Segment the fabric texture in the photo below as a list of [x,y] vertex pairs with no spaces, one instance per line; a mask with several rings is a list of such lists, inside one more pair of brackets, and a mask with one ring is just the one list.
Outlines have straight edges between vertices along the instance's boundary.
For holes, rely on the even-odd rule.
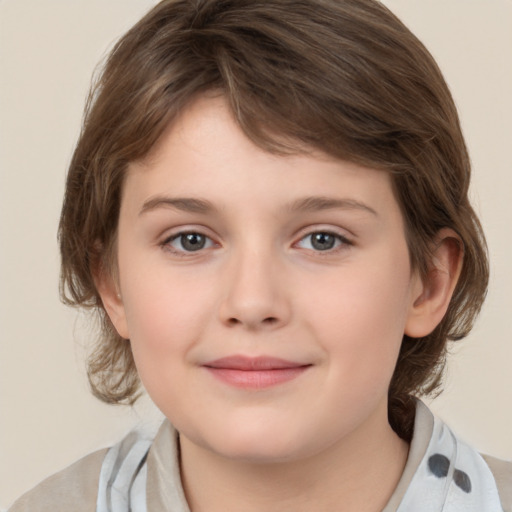
[[103,449],[86,456],[65,469],[51,476],[20,498],[9,508],[7,512],[62,512],[66,511],[81,512],[94,512],[96,508],[96,497],[98,493],[98,484],[101,467],[108,450]]
[[[426,452],[417,468],[397,511],[404,512],[414,510],[420,512],[503,512],[496,481],[489,467],[482,457],[473,449],[469,445],[458,439],[444,423],[438,419],[434,417],[432,434]],[[419,408],[426,407],[419,403]]]
[[[134,430],[119,443],[107,450],[102,450],[82,459],[62,472],[48,479],[21,498],[10,508],[8,512],[43,512],[61,510],[108,512],[190,512],[182,487],[179,466],[179,435],[168,421],[164,421],[154,439]],[[457,438],[445,424],[434,416],[422,402],[418,401],[413,438],[404,472],[393,494],[383,512],[508,512],[512,512],[512,464],[489,457],[484,458],[465,443]]]
[[134,512],[146,512],[146,493],[147,471],[146,459],[153,440],[145,437],[134,431],[129,434],[119,443],[114,446],[107,452],[102,465],[100,475],[96,510],[108,512],[125,512],[130,510]]

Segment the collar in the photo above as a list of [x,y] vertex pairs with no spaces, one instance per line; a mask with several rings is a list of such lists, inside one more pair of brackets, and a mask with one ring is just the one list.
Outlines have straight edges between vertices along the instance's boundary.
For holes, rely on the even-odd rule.
[[[413,438],[405,468],[398,485],[383,512],[502,512],[495,480],[489,468],[481,456],[467,444],[457,438],[443,422],[433,416],[429,409],[418,399],[417,404]],[[163,512],[190,512],[183,490],[180,473],[178,433],[166,419],[153,440],[133,432],[108,451],[101,470],[97,512],[115,512],[129,510],[136,512],[158,511]]]

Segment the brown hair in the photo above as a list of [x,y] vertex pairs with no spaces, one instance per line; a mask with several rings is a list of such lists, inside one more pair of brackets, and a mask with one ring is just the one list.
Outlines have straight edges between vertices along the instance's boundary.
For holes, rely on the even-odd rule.
[[290,153],[305,145],[342,159],[390,172],[405,221],[412,265],[425,276],[428,270],[431,244],[441,227],[453,228],[462,241],[464,256],[462,272],[446,316],[437,328],[423,339],[404,338],[389,392],[389,417],[391,425],[405,440],[411,436],[415,396],[430,394],[439,389],[448,340],[458,340],[468,333],[484,299],[488,277],[487,253],[481,227],[468,199],[470,165],[455,106],[447,86],[431,55],[410,31],[379,2],[372,0],[163,0],[140,21],[116,44],[87,103],[82,132],[70,165],[59,233],[62,258],[61,290],[64,302],[96,309],[102,319],[102,334],[89,362],[89,378],[95,395],[108,403],[134,402],[139,384],[129,342],[120,338],[107,317],[92,278],[98,266],[115,269],[115,244],[123,178],[127,163],[142,159],[152,149],[168,125],[195,96],[213,89],[224,94],[240,127],[252,141],[269,152]]

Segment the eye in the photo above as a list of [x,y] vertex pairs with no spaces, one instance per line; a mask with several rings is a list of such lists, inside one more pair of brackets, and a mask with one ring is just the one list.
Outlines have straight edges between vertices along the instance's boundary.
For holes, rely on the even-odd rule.
[[164,241],[163,246],[169,248],[174,252],[195,252],[212,247],[215,243],[207,236],[197,232],[185,232],[176,234]]
[[337,248],[343,245],[351,245],[350,241],[341,235],[325,231],[318,231],[316,232],[310,233],[299,241],[297,245],[302,248],[317,251],[329,251]]

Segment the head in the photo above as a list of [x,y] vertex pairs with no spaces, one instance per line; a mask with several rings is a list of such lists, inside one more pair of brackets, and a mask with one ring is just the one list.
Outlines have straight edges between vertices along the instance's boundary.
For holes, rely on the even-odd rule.
[[109,403],[134,402],[140,386],[129,341],[119,336],[105,310],[97,285],[99,274],[117,281],[117,232],[127,167],[148,157],[174,122],[196,99],[209,94],[222,96],[239,128],[257,146],[272,155],[290,155],[320,152],[341,161],[387,173],[402,216],[411,268],[425,281],[435,272],[434,256],[440,233],[450,232],[463,257],[460,275],[445,315],[431,332],[419,337],[404,335],[389,389],[389,422],[404,439],[411,435],[414,397],[433,393],[439,390],[448,342],[463,338],[469,331],[485,297],[488,274],[486,250],[480,225],[468,199],[470,165],[453,100],[438,68],[425,47],[382,4],[372,0],[236,0],[177,0],[160,2],[116,44],[88,101],[83,129],[70,166],[59,232],[62,257],[62,291],[65,302],[93,309],[102,319],[102,329],[96,349],[89,360],[89,376],[94,394]]

